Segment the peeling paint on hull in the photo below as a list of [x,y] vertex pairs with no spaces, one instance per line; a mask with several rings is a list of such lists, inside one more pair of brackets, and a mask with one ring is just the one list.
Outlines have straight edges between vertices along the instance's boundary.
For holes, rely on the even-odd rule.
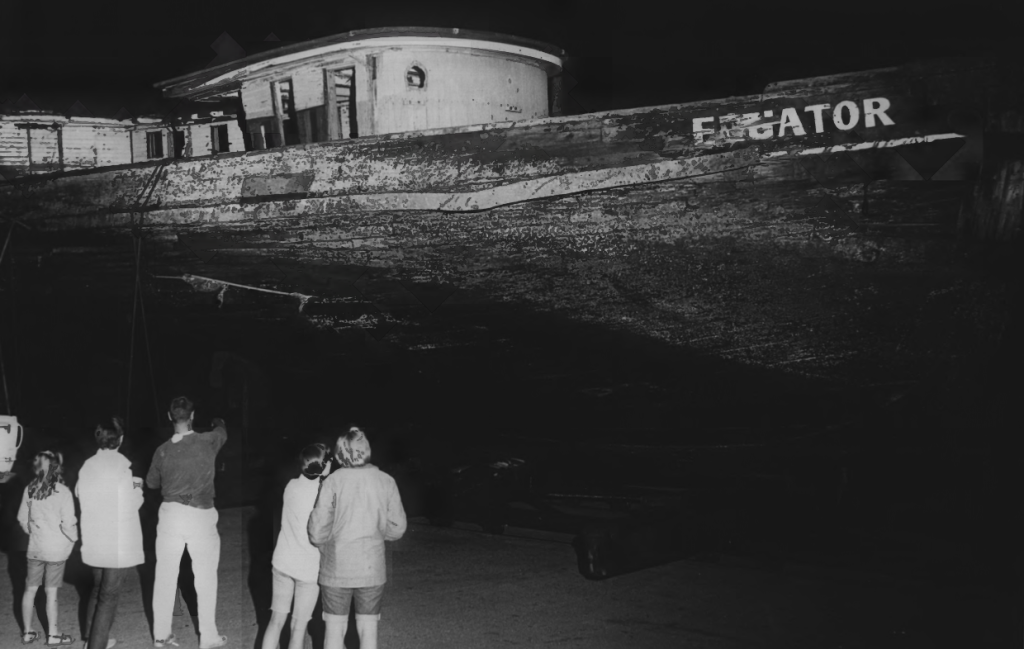
[[[1024,106],[1019,97],[977,92],[978,87],[1006,88],[1005,70],[987,64],[965,63],[936,68],[867,73],[779,86],[761,96],[366,139],[56,176],[0,186],[3,213],[35,229],[16,243],[18,264],[39,266],[38,284],[58,271],[91,290],[121,291],[135,278],[129,233],[144,238],[146,268],[152,276],[192,275],[315,297],[303,311],[309,321],[326,330],[392,325],[394,338],[413,348],[442,344],[423,325],[430,314],[400,284],[453,286],[449,307],[485,302],[523,305],[742,363],[830,382],[919,379],[962,351],[963,339],[982,340],[1008,316],[1004,281],[980,276],[965,263],[958,238],[986,156],[984,147],[1005,109]],[[698,142],[693,121],[704,115],[786,114],[781,102],[801,106],[840,104],[843,98],[887,98],[892,124],[845,130],[792,129],[764,140],[732,132],[731,120]],[[273,318],[294,317],[296,304],[265,296],[246,296],[245,307]],[[154,290],[171,305],[197,299],[185,283],[162,280]],[[369,277],[361,288],[333,278],[340,268],[353,277]],[[953,341],[943,333],[953,326],[978,334]],[[779,122],[750,121],[755,126],[778,129]],[[950,303],[973,305],[950,312]]]

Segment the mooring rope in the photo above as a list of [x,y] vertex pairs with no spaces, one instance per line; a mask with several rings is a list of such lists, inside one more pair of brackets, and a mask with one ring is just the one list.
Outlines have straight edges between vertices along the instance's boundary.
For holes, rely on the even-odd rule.
[[131,406],[133,370],[135,340],[136,316],[138,308],[140,281],[140,268],[141,238],[135,235],[133,242],[135,249],[135,265],[136,269],[135,280],[135,287],[133,297],[133,306],[131,326],[129,362],[126,406],[125,415],[125,429],[130,431],[130,416]]
[[2,374],[6,414],[10,415],[11,411],[5,367],[3,359],[2,346],[0,344],[0,374]]
[[[143,212],[142,211],[152,196],[161,172],[167,167],[171,160],[169,157],[155,167],[153,171],[144,183],[136,202],[135,208],[132,212],[131,219],[133,228],[137,229],[142,223]],[[138,216],[138,224],[135,218],[136,213]]]
[[7,250],[14,230],[15,223],[12,223],[7,236],[3,247],[0,251],[0,264],[2,264],[5,255]]
[[[0,344],[0,375],[2,375],[2,379],[4,394],[6,414],[11,415],[11,408],[5,364],[4,362],[2,344]],[[12,223],[0,254],[0,267],[2,267],[2,263],[7,251],[13,232],[16,223]]]
[[[151,386],[153,394],[156,421],[156,425],[159,426],[160,409],[156,385],[154,365],[152,361],[151,348],[148,331],[148,326],[144,303],[144,295],[140,289],[139,297],[140,311],[142,316],[143,330],[151,382]],[[140,250],[141,248],[141,238],[140,240]]]
[[315,296],[294,292],[289,292],[235,283],[217,279],[189,274],[178,276],[152,275],[156,279],[169,279],[182,280],[194,287],[197,284],[203,284],[215,286],[220,286],[220,291],[217,298],[223,306],[223,300],[227,287],[233,287],[272,294],[294,297],[300,301],[299,306],[300,314],[308,301],[315,298]]
[[[168,158],[157,165],[144,183],[136,201],[135,207],[132,211],[132,220],[133,242],[135,246],[135,287],[133,295],[133,305],[130,344],[127,395],[125,414],[125,429],[130,431],[130,417],[135,341],[135,334],[137,314],[142,299],[141,294],[141,255],[142,239],[140,229],[143,219],[143,209],[149,202],[159,181],[161,172],[169,165],[172,159]],[[154,402],[159,414],[159,409],[155,386],[155,378],[149,346],[148,327],[145,320],[144,304],[142,304],[143,322],[151,380],[154,396]],[[138,215],[137,222],[134,215]]]

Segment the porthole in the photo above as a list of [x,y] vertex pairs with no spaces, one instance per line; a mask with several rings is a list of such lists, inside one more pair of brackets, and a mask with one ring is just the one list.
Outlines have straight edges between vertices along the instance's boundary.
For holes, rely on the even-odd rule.
[[406,79],[407,87],[412,88],[425,88],[426,74],[423,68],[417,65],[414,65],[409,67],[406,73]]

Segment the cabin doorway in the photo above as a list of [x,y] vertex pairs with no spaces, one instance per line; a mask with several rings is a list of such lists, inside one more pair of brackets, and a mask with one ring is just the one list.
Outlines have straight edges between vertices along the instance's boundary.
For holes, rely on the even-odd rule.
[[329,70],[325,70],[325,85],[327,93],[328,112],[330,124],[330,140],[347,139],[358,137],[358,129],[356,105],[356,70],[355,65],[341,68]]
[[174,130],[172,132],[173,146],[174,159],[180,159],[185,157],[185,133],[182,131]]

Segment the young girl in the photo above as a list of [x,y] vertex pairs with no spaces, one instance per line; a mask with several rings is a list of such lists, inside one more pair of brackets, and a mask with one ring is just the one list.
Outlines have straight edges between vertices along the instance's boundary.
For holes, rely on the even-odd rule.
[[263,640],[262,649],[276,649],[289,611],[292,615],[289,649],[302,649],[307,625],[319,595],[319,588],[317,582],[321,554],[308,540],[307,523],[317,497],[322,478],[330,472],[330,460],[327,447],[321,443],[305,447],[300,455],[303,475],[290,481],[284,491],[281,528],[272,560],[273,580],[272,616]]
[[77,524],[72,493],[63,481],[62,454],[44,450],[34,458],[33,469],[35,477],[26,489],[18,512],[18,521],[29,537],[27,560],[28,564],[26,586],[22,601],[22,613],[25,627],[22,642],[26,644],[36,641],[38,634],[32,629],[34,618],[34,599],[39,586],[44,585],[46,596],[46,608],[48,627],[47,646],[70,645],[74,641],[69,635],[59,633],[58,626],[57,590],[62,586],[65,564],[78,537]]

